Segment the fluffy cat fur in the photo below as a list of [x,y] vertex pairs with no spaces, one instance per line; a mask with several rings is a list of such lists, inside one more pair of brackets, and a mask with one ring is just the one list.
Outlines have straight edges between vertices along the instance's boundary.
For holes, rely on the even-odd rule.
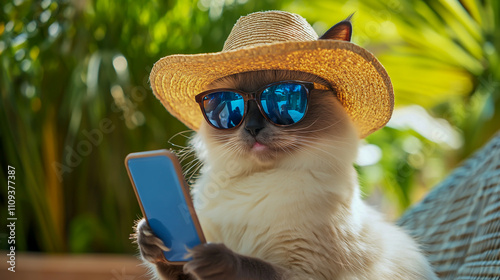
[[[340,279],[437,279],[415,242],[399,228],[385,221],[383,217],[362,201],[353,163],[357,154],[358,140],[357,131],[334,92],[314,89],[311,93],[308,112],[302,121],[290,127],[277,127],[264,120],[254,102],[250,102],[249,110],[243,124],[235,130],[223,131],[214,129],[204,122],[191,143],[203,165],[201,176],[193,188],[194,203],[203,231],[210,244],[200,245],[193,250],[193,259],[182,268],[165,265],[161,259],[162,242],[153,235],[145,222],[141,221],[137,228],[138,242],[143,258],[154,266],[160,279],[260,279],[304,279],[325,280]],[[285,80],[300,80],[325,84],[320,78],[306,73],[287,71],[259,71],[233,75],[214,82],[208,88],[233,88],[251,92],[273,82]],[[254,148],[255,141],[267,146],[264,150]],[[252,135],[248,126],[258,127],[256,135]]]

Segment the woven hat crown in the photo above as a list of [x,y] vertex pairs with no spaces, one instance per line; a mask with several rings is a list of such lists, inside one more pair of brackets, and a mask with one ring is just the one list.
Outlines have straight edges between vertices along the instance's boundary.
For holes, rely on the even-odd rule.
[[317,40],[318,36],[310,24],[302,17],[296,14],[279,11],[270,11],[266,12],[258,12],[242,17],[236,22],[225,43],[222,52],[252,47],[259,45],[282,42],[296,41],[296,42]]

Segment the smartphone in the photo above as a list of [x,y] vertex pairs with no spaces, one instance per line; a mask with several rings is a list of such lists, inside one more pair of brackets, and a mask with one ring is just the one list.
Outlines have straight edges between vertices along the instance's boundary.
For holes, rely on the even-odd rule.
[[188,186],[184,179],[178,159],[174,154],[166,150],[157,150],[144,152],[132,153],[125,158],[125,164],[143,214],[155,235],[161,239],[170,250],[164,253],[166,262],[172,264],[183,264],[190,260],[188,256],[188,250],[206,241],[194,209]]

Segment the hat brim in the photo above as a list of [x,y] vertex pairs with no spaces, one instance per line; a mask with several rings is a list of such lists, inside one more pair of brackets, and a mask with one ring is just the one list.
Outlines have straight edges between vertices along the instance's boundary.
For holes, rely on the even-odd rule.
[[375,56],[365,49],[349,42],[330,40],[318,40],[302,42],[283,42],[224,52],[188,55],[173,55],[164,57],[155,63],[150,75],[150,82],[155,95],[170,113],[190,128],[196,131],[204,120],[203,116],[195,100],[195,96],[204,90],[207,85],[220,78],[237,73],[262,70],[288,70],[305,72],[319,76],[330,83],[337,90],[337,96],[358,129],[359,136],[363,138],[385,125],[391,117],[394,105],[394,98],[392,85],[388,74]]

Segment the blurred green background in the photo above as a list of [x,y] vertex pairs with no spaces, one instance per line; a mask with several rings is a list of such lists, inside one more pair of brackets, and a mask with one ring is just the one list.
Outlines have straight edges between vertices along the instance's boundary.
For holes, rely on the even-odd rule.
[[[397,110],[388,126],[364,140],[357,166],[365,196],[395,220],[411,204],[419,200],[453,168],[487,141],[500,127],[500,3],[493,0],[348,0],[301,0],[246,0],[134,1],[130,0],[34,1],[16,0],[2,3],[0,9],[0,65],[1,205],[0,220],[6,222],[6,177],[8,164],[16,168],[17,249],[47,252],[103,252],[130,253],[136,251],[128,238],[134,221],[141,214],[122,162],[129,152],[185,146],[188,132],[174,137],[178,132],[186,131],[186,127],[170,116],[152,94],[148,82],[148,75],[155,61],[166,55],[180,53],[184,54],[219,51],[236,20],[241,16],[256,11],[278,9],[302,14],[320,34],[355,11],[353,42],[375,53],[389,72],[394,84]],[[5,250],[6,227],[2,226],[0,237]]]

